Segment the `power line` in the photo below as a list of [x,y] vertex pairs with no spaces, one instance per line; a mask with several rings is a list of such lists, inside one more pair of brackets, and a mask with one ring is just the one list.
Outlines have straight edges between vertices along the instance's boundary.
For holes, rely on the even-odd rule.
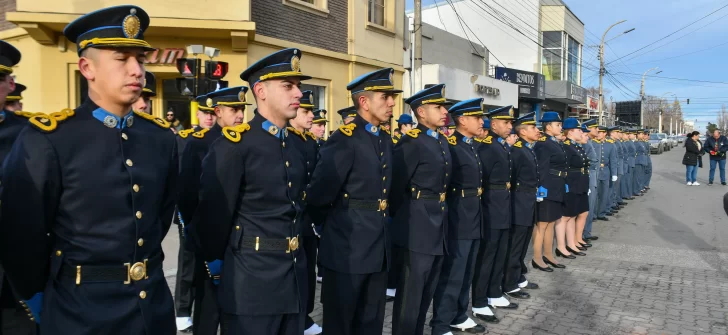
[[[456,16],[461,27],[462,30],[463,28],[463,32],[467,37],[467,33],[464,30],[463,25],[465,25],[478,41],[479,43],[485,47],[485,45],[466,23],[457,11],[452,1],[453,0],[446,0],[450,5],[453,11]],[[502,65],[505,66],[505,64],[498,59],[496,55],[489,49],[488,48],[488,52]],[[472,47],[472,41],[471,43],[469,39],[468,40],[471,44]]]
[[[660,79],[666,79],[683,81],[698,82],[703,83],[724,84],[728,84],[728,82],[712,81],[693,79],[679,78],[669,77],[650,75],[646,75],[646,77],[648,77]],[[616,73],[634,76],[643,76],[643,74],[632,73],[622,72],[614,72]]]
[[728,44],[728,42],[726,42],[703,49],[683,54],[675,56],[665,58],[661,59],[648,61],[632,63],[633,65],[636,64],[640,64],[653,63],[662,61],[681,57],[705,51],[719,47]]

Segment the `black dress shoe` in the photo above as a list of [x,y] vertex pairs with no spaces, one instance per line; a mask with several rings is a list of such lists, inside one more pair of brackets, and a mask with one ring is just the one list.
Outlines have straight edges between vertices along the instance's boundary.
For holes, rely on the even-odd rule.
[[395,299],[396,298],[392,296],[388,296],[388,294],[385,299],[385,303],[388,302],[393,302]]
[[553,269],[549,267],[542,267],[537,264],[533,259],[532,261],[532,266],[535,268],[545,272],[553,272]]
[[473,312],[473,316],[483,321],[490,323],[498,323],[500,320],[494,315],[484,315]]
[[509,303],[509,305],[505,306],[498,306],[498,307],[491,305],[487,306],[491,308],[491,310],[500,309],[506,309],[513,310],[518,309],[519,305],[515,303]]
[[612,212],[608,213],[607,212],[606,216],[614,216],[614,213]]
[[605,217],[599,217],[596,219],[603,221],[609,221],[609,219]]
[[[575,248],[577,248],[577,250],[582,251],[587,251],[587,248],[581,245],[579,245]],[[570,248],[569,250],[571,250]]]
[[515,291],[517,292],[508,293],[504,293],[508,296],[512,298],[519,299],[530,299],[530,294],[526,292],[522,291]]
[[178,331],[181,333],[188,334],[192,334],[193,332],[193,327],[188,327],[188,328]]
[[598,240],[598,237],[596,236],[592,236],[584,238],[584,240],[589,241],[594,241]]
[[578,242],[582,247],[587,248],[591,248],[593,245],[587,242],[588,243],[582,243]]
[[623,206],[627,204],[626,202],[618,202],[619,205]]
[[628,200],[635,200],[635,198],[633,197],[629,197]]
[[529,282],[525,287],[522,287],[522,289],[527,289],[531,290],[535,289],[539,289],[539,285],[538,284]]
[[[573,255],[582,256],[586,256],[586,254],[582,252],[578,251],[575,251],[571,249],[571,248],[567,246],[566,249]],[[558,249],[557,250],[558,252]]]
[[456,332],[461,332],[473,334],[487,334],[488,332],[485,326],[478,324],[476,324],[476,326],[469,328],[461,328],[450,326],[450,330]]
[[548,264],[556,268],[558,268],[562,269],[566,268],[566,266],[561,264],[557,264],[552,262],[546,258],[544,255],[543,257],[543,261]]
[[555,254],[556,252],[556,256],[569,259],[574,259],[577,257],[573,255],[568,255],[568,256],[563,253],[557,248]]

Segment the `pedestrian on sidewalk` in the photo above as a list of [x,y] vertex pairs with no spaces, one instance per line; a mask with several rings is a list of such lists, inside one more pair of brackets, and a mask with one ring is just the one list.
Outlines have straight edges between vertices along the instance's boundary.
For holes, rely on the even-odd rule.
[[682,162],[683,165],[686,165],[686,181],[688,186],[697,186],[701,185],[696,181],[697,176],[698,162],[700,161],[700,157],[701,145],[698,140],[698,134],[695,132],[687,134],[687,138],[688,137],[685,143],[685,153]]
[[705,152],[710,154],[710,159],[709,186],[713,184],[716,167],[717,164],[720,169],[721,184],[725,186],[726,182],[725,168],[726,162],[726,151],[728,151],[728,140],[725,136],[721,135],[720,130],[716,129],[713,132],[713,136],[707,139],[704,148]]

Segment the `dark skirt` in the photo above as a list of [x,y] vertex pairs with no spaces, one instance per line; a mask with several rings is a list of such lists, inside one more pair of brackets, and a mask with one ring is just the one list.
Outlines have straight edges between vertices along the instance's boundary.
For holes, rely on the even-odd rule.
[[537,222],[553,222],[559,219],[563,216],[562,203],[550,200],[545,200],[537,203]]
[[566,193],[564,197],[563,210],[563,216],[568,217],[575,217],[582,213],[589,211],[589,203],[588,196],[585,192],[584,194]]

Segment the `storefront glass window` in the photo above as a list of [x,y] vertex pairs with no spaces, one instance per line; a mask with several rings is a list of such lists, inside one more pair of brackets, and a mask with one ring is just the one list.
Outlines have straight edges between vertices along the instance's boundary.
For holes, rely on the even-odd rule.
[[568,41],[568,81],[576,85],[580,85],[580,53],[581,47],[579,43],[575,40],[569,36]]
[[180,121],[184,128],[186,129],[191,127],[190,112],[190,99],[186,96],[181,95],[177,89],[176,84],[176,79],[163,79],[163,94],[161,95],[163,98],[163,110],[166,112],[170,111],[174,112],[176,120]]
[[326,109],[325,98],[325,87],[321,86],[302,84],[300,89],[303,91],[309,90],[313,92],[314,99],[313,103],[315,107],[314,106],[314,110],[319,109]]
[[543,32],[543,46],[544,46],[542,58],[542,73],[545,77],[546,80],[562,80],[562,61],[563,57],[562,36],[562,32],[557,31],[555,32]]
[[382,26],[384,26],[385,0],[368,0],[368,18],[369,22]]

